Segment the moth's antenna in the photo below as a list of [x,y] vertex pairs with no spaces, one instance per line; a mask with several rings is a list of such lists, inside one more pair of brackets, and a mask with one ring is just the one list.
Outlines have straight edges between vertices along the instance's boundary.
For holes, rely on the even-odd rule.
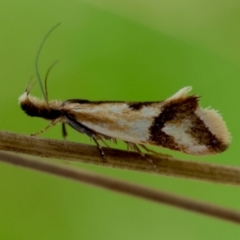
[[48,104],[48,96],[47,81],[48,77],[51,70],[58,62],[58,60],[56,61],[48,68],[45,78],[45,83],[44,81],[45,86],[43,87],[45,87],[45,91],[46,99],[45,99]]
[[37,77],[37,79],[39,83],[41,90],[43,94],[43,96],[46,102],[47,102],[47,96],[45,91],[44,90],[43,84],[41,80],[41,78],[38,67],[38,62],[40,54],[40,53],[45,42],[49,36],[53,31],[54,29],[58,27],[61,23],[60,22],[58,23],[50,29],[48,33],[47,33],[43,39],[43,41],[41,43],[37,52],[35,63],[35,69]]
[[31,85],[32,79],[35,77],[33,76],[32,75],[26,87],[25,91],[28,95],[35,84],[37,82],[35,82],[32,84]]

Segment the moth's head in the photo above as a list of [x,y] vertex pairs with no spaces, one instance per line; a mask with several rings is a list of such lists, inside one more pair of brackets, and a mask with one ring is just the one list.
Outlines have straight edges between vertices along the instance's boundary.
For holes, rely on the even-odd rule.
[[27,87],[24,93],[20,96],[18,100],[22,110],[28,115],[32,117],[40,117],[48,120],[52,120],[57,118],[61,116],[61,108],[62,102],[57,100],[48,102],[44,99],[41,99],[30,95],[30,91],[32,87]]
[[32,116],[39,116],[39,113],[40,109],[47,108],[48,108],[48,103],[44,100],[46,99],[40,99],[36,97],[30,95],[30,92],[34,84],[30,86],[30,84],[28,84],[23,94],[19,97],[18,101],[21,107],[21,108],[27,115]]
[[29,83],[25,91],[19,98],[19,103],[23,111],[30,116],[42,117],[43,118],[50,120],[55,119],[61,115],[61,111],[60,111],[62,103],[63,102],[57,101],[53,101],[49,102],[48,99],[47,81],[49,73],[52,68],[57,62],[57,61],[52,64],[48,69],[45,78],[44,84],[43,84],[39,71],[38,65],[38,61],[40,54],[42,48],[44,44],[48,37],[51,33],[60,23],[58,23],[48,31],[38,49],[35,61],[35,69],[36,77],[40,87],[43,97],[43,99],[41,99],[34,97],[30,95],[30,92],[34,85]]

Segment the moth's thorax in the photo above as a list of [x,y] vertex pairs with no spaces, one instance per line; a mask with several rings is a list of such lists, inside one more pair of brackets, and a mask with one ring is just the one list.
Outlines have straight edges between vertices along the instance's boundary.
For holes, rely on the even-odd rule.
[[48,120],[53,120],[58,118],[62,116],[61,108],[62,102],[57,100],[51,101],[47,103],[44,99],[40,99],[32,96],[26,92],[19,97],[19,103],[23,111],[28,115],[34,117],[39,117],[44,118]]

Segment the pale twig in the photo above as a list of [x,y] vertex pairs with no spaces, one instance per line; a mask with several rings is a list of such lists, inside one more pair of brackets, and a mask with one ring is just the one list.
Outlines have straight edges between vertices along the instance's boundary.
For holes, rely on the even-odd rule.
[[28,159],[23,157],[11,155],[6,153],[0,152],[0,161],[6,163],[43,172],[88,184],[118,192],[142,198],[159,203],[163,203],[166,204],[183,209],[199,213],[220,219],[240,224],[240,212],[235,211],[228,209],[215,206],[202,202],[189,199],[164,192],[155,190],[134,184],[128,183],[123,181],[117,180],[87,172],[70,168],[66,166],[60,166],[56,164],[47,163],[43,161],[35,160]]
[[122,168],[132,170],[164,175],[201,180],[234,185],[240,185],[240,169],[236,167],[227,167],[225,166],[194,161],[185,161],[178,159],[171,158],[165,155],[148,155],[147,157],[151,158],[159,171],[157,172],[150,163],[138,153],[130,152],[107,148],[103,148],[104,152],[107,157],[107,161],[103,161],[96,146],[49,139],[45,139],[37,137],[33,137],[0,131],[0,150],[2,150],[39,156],[66,160],[71,161],[83,162],[91,164],[103,165],[109,167]]

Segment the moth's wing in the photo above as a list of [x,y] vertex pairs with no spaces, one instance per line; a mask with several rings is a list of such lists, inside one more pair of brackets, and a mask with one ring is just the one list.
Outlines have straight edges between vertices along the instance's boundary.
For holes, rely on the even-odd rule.
[[64,108],[66,112],[66,117],[71,116],[79,123],[97,133],[107,136],[138,144],[150,144],[160,146],[194,155],[212,154],[226,150],[230,143],[230,135],[222,118],[215,110],[209,109],[202,109],[198,103],[198,97],[194,95],[186,96],[190,88],[183,88],[171,97],[164,101],[160,102],[138,102],[134,103],[126,102],[93,102],[79,103],[68,101]]
[[158,103],[148,103],[148,107],[143,106],[137,110],[131,107],[131,103],[119,102],[91,102],[84,104],[78,104],[69,102],[65,107],[66,111],[67,109],[66,117],[71,116],[71,121],[74,119],[76,122],[81,124],[91,130],[97,133],[113,138],[120,139],[127,142],[139,143],[148,144],[149,128],[152,123],[153,118],[158,115],[160,107]]

